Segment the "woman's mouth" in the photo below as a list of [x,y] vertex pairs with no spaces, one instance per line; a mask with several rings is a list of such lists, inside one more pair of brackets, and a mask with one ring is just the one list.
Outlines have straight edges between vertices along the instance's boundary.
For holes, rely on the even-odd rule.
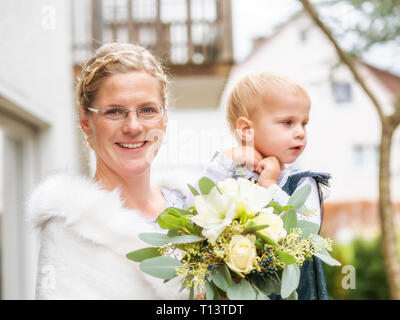
[[115,144],[126,151],[138,151],[142,150],[147,143],[149,141],[142,141],[144,142],[130,143],[117,143]]

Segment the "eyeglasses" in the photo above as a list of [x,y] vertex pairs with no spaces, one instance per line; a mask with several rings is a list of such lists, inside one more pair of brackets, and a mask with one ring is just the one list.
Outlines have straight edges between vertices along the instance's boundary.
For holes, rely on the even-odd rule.
[[87,107],[85,109],[98,114],[103,117],[107,120],[116,121],[121,121],[127,119],[130,112],[136,112],[137,117],[138,121],[142,121],[146,122],[157,121],[161,120],[166,110],[166,108],[162,106],[157,105],[153,105],[149,104],[151,105],[146,105],[135,110],[131,110],[119,107],[112,107],[114,106],[98,109]]

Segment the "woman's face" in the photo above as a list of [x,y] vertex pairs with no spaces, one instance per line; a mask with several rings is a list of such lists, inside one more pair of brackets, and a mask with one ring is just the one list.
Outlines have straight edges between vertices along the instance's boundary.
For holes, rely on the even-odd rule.
[[[167,120],[166,113],[160,120],[141,120],[137,118],[136,112],[129,112],[127,118],[122,120],[111,120],[100,114],[89,111],[81,116],[81,125],[87,136],[91,138],[91,142],[97,158],[97,172],[113,172],[119,176],[130,176],[143,174],[150,169],[151,162],[158,150],[165,132]],[[116,74],[103,79],[98,92],[90,108],[101,110],[106,110],[113,107],[134,110],[148,106],[162,106],[159,85],[156,79],[145,72],[132,72],[121,74]]]

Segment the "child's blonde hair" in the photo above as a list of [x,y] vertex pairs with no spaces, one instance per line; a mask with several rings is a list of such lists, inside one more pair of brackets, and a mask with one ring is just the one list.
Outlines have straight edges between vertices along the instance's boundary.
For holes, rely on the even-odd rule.
[[294,81],[283,76],[268,72],[256,73],[250,74],[241,79],[233,88],[230,93],[228,99],[226,113],[228,123],[232,132],[235,132],[237,119],[243,116],[247,118],[256,110],[265,105],[268,104],[269,98],[284,94],[302,95],[309,99],[308,95],[304,88]]

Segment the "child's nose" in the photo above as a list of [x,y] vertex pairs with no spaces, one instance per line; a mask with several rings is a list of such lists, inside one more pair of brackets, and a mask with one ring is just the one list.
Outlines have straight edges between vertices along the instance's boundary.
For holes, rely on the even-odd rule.
[[306,130],[305,129],[302,125],[299,125],[295,127],[295,137],[300,139],[304,138],[306,134]]

